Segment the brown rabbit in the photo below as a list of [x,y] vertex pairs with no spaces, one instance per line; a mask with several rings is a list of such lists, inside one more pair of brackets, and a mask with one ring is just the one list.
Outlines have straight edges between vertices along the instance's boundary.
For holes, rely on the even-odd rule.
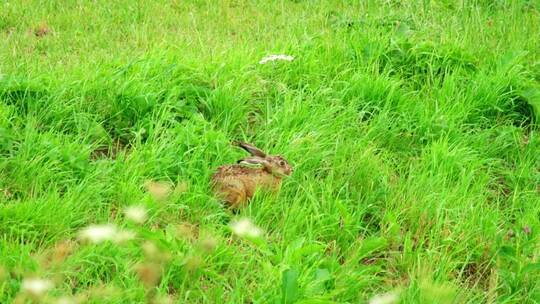
[[244,149],[252,155],[241,160],[236,164],[225,165],[218,168],[217,172],[212,175],[212,187],[218,196],[228,203],[231,208],[237,208],[246,205],[248,201],[252,198],[256,190],[260,188],[276,192],[280,188],[282,177],[289,176],[292,172],[292,168],[289,164],[283,157],[278,155],[274,156],[267,155],[261,150],[250,144],[239,142],[232,143]]

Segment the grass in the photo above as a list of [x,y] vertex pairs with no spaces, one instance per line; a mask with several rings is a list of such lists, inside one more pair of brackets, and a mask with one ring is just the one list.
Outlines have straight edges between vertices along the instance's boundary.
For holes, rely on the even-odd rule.
[[[53,289],[35,301],[55,303],[64,296],[84,303],[142,303],[167,299],[180,303],[366,303],[374,296],[388,293],[399,294],[400,303],[540,303],[540,42],[540,7],[536,1],[256,1],[50,1],[20,0],[0,3],[0,303],[21,302],[33,298],[21,291],[21,281],[35,276],[55,283]],[[295,168],[276,197],[259,192],[248,207],[233,215],[214,198],[207,185],[211,174],[221,164],[234,162],[245,155],[229,143],[236,139],[244,139],[271,152],[283,154]],[[78,241],[78,233],[89,225],[106,223],[138,233],[134,240],[123,243],[84,244]],[[248,217],[265,232],[262,239],[248,240],[233,236],[227,224],[238,217]],[[143,224],[132,223],[121,214],[129,205],[144,205],[149,219]],[[295,57],[295,61],[257,64],[264,55],[284,53]],[[167,182],[177,189],[164,200],[156,195]]]

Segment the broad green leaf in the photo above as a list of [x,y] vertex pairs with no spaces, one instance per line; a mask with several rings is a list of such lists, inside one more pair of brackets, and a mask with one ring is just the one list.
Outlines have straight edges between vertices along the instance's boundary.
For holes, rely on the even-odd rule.
[[282,303],[288,304],[296,302],[299,297],[298,282],[298,278],[299,274],[298,270],[294,269],[288,269],[283,272],[282,277]]

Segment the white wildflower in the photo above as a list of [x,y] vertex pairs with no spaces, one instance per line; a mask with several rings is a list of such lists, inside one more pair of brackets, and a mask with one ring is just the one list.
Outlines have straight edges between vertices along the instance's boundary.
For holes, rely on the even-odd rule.
[[289,61],[293,61],[295,57],[288,55],[278,54],[280,55],[270,55],[262,58],[259,62],[259,64],[265,64],[268,62],[273,62],[278,60]]
[[263,233],[262,229],[261,229],[254,224],[251,220],[246,218],[243,218],[238,220],[231,222],[230,227],[233,233],[240,237],[256,238],[261,237]]
[[136,236],[134,232],[127,230],[119,230],[115,225],[111,224],[105,224],[103,225],[91,225],[85,228],[79,232],[79,237],[81,240],[90,242],[95,244],[104,242],[109,241],[116,243],[120,243],[131,240]]
[[37,278],[30,278],[22,280],[21,290],[29,294],[37,297],[42,296],[48,291],[53,288],[54,285],[51,281]]
[[91,225],[87,227],[80,231],[79,235],[80,239],[94,243],[100,243],[105,241],[114,240],[115,237],[118,231],[115,225],[109,224],[103,225]]
[[147,211],[145,207],[143,206],[138,205],[136,206],[130,206],[124,210],[124,215],[125,213],[126,218],[136,223],[142,224],[143,223],[147,220]]
[[391,292],[389,293],[381,294],[373,296],[369,301],[369,304],[393,304],[398,302],[399,298],[399,293],[395,292]]

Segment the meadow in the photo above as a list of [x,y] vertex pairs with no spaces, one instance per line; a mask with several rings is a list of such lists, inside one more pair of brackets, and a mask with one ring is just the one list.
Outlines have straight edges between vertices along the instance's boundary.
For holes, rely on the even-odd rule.
[[[8,0],[0,2],[0,303],[483,303],[540,303],[540,2],[532,0],[332,1],[199,0],[113,1]],[[230,144],[235,140],[248,141],[271,153],[283,155],[295,169],[275,195],[259,191],[247,207],[232,213],[209,190],[209,179],[219,165],[235,162],[247,154]],[[272,53],[288,55],[295,59],[259,62]],[[247,224],[238,232],[238,220]]]

